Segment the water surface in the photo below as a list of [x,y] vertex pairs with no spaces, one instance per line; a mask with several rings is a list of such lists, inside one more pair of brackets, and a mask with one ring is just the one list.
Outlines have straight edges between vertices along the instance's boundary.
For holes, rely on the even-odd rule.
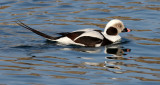
[[[159,54],[160,46],[160,16],[159,18],[160,10],[160,0],[137,0],[127,1],[123,0],[113,1],[105,0],[107,1],[97,0],[31,0],[1,0],[0,3],[0,60],[1,63],[0,66],[0,84],[5,85],[83,85],[143,85],[160,85],[160,52]],[[108,21],[115,18],[124,21],[125,26],[133,30],[132,32],[128,33],[122,33],[121,35],[123,38],[121,44],[107,46],[95,48],[90,47],[68,46],[62,46],[55,43],[45,41],[45,39],[29,31],[22,28],[15,23],[16,20],[20,20],[30,26],[38,30],[43,32],[54,36],[58,32],[68,32],[84,28],[96,28],[102,30],[105,26]]]

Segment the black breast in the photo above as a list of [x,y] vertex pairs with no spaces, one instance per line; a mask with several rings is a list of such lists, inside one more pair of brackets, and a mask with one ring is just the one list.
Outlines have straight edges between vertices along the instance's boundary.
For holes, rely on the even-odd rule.
[[101,45],[102,46],[108,45],[113,43],[113,42],[105,38],[104,38]]

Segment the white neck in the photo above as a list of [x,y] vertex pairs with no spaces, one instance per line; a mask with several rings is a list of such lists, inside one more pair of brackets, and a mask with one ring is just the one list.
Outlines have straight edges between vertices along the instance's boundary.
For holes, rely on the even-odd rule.
[[108,39],[113,42],[119,41],[121,38],[119,35],[114,36],[105,34],[102,32],[102,33],[106,39]]

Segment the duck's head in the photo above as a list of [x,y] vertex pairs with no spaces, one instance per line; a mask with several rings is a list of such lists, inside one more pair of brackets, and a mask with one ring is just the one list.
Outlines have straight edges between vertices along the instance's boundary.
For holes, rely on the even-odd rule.
[[111,36],[115,36],[122,32],[128,32],[132,31],[124,26],[123,22],[117,19],[112,19],[114,20],[109,21],[106,26],[104,32],[104,34],[111,35]]

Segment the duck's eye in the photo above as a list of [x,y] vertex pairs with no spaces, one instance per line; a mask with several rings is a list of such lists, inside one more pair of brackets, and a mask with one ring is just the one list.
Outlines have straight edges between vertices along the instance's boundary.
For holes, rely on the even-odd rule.
[[118,34],[118,30],[116,28],[112,27],[108,28],[108,30],[106,32],[106,34],[111,35],[117,35]]
[[121,28],[123,26],[121,24],[117,24],[117,27]]
[[119,25],[120,29],[122,26],[123,25]]

